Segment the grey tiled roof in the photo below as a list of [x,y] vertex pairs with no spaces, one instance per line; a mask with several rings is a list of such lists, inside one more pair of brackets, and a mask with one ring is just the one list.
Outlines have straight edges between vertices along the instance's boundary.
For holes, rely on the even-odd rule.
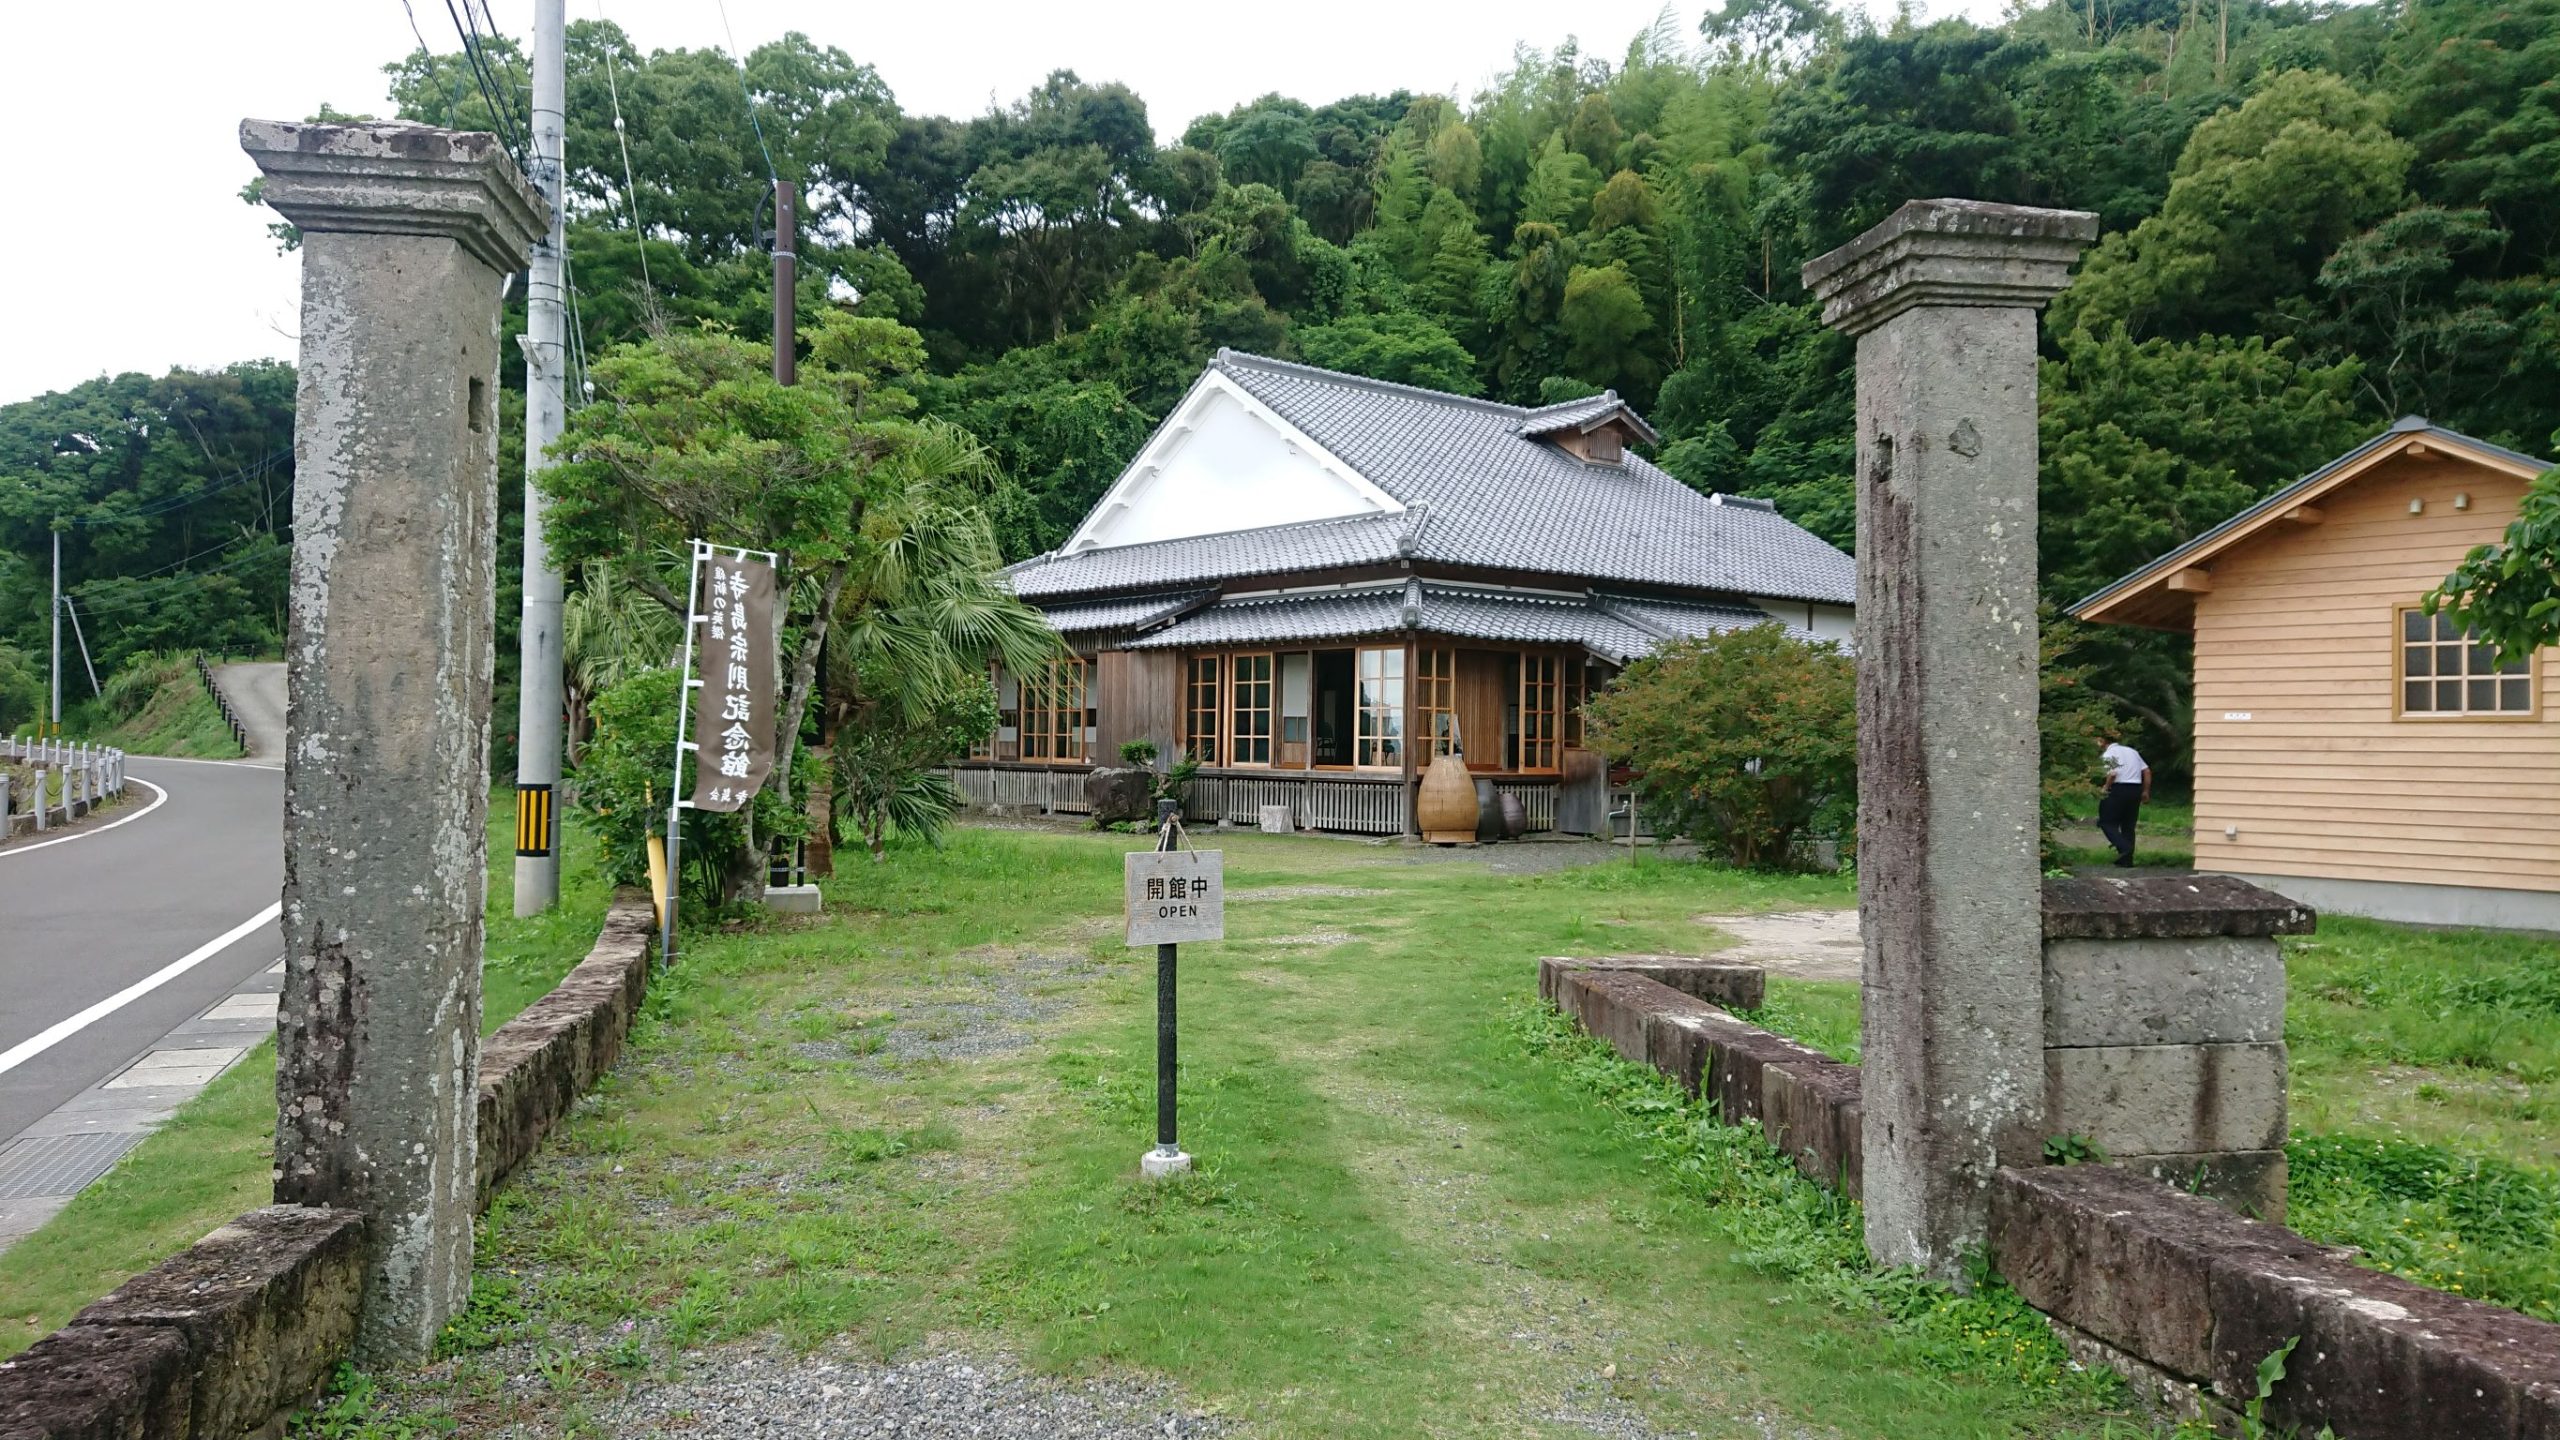
[[1692,639],[1773,622],[1782,624],[1790,635],[1803,641],[1815,638],[1812,631],[1752,606],[1693,602],[1611,594],[1595,595],[1595,599],[1603,608],[1667,640]]
[[1184,612],[1211,593],[1197,589],[1175,593],[1054,606],[1042,612],[1052,628],[1062,633],[1075,633],[1140,627]]
[[1126,648],[1143,649],[1343,640],[1398,634],[1409,628],[1430,634],[1519,643],[1579,644],[1602,656],[1622,661],[1646,654],[1668,641],[1772,622],[1771,616],[1750,606],[1701,604],[1619,596],[1570,597],[1410,583],[1342,591],[1235,598],[1216,603],[1169,626],[1128,642]]
[[1411,527],[1409,515],[1378,514],[1092,550],[1069,556],[1042,556],[1009,568],[1016,594],[1034,602],[1050,597],[1387,563],[1397,558],[1399,538]]
[[1018,593],[1035,598],[1392,561],[1405,541],[1416,560],[1633,584],[1848,604],[1854,601],[1855,565],[1848,556],[1772,511],[1715,503],[1631,453],[1622,466],[1590,465],[1518,429],[1539,412],[1224,351],[1214,363],[1220,371],[1408,508],[1407,512],[1039,557],[1012,568]]

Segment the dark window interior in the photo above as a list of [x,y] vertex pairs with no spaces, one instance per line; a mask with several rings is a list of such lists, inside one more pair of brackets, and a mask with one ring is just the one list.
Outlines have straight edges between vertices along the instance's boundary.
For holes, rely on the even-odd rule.
[[1353,765],[1356,728],[1355,650],[1315,651],[1312,661],[1312,708],[1315,727],[1314,765]]

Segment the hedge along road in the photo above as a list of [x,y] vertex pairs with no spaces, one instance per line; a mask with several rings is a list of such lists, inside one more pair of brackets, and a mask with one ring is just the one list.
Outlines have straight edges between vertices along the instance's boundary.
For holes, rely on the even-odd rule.
[[149,815],[72,832],[59,843],[0,851],[0,1145],[91,1085],[111,1077],[171,1031],[232,993],[282,954],[276,910],[281,883],[281,769],[271,765],[129,757],[128,805],[149,806],[154,786],[167,796]]

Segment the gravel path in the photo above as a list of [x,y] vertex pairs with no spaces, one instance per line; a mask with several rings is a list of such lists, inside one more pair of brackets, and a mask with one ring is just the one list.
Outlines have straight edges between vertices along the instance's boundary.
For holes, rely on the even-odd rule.
[[607,1381],[607,1348],[599,1337],[570,1346],[514,1344],[429,1368],[403,1387],[412,1395],[471,1391],[478,1402],[456,1416],[468,1433],[503,1440],[533,1440],[563,1433],[557,1390],[574,1402],[582,1433],[629,1437],[791,1437],[795,1440],[962,1440],[1050,1440],[1142,1440],[1225,1434],[1219,1419],[1183,1403],[1168,1385],[1127,1378],[1055,1379],[1034,1374],[1004,1355],[950,1350],[887,1364],[823,1352],[805,1356],[766,1346],[730,1345],[689,1352],[661,1372]]

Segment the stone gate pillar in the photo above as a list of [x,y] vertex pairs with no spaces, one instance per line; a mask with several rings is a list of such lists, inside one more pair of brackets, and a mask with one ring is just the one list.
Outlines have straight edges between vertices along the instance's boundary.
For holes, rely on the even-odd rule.
[[368,1216],[366,1293],[356,1352],[368,1364],[426,1358],[439,1329],[466,1299],[470,1280],[493,642],[499,319],[504,277],[522,268],[547,211],[491,136],[395,124],[323,125],[243,121],[240,140],[265,175],[265,200],[302,231],[303,264],[288,671],[283,914],[287,969],[279,1018],[276,1200],[356,1209]]
[[1861,920],[1864,937],[1864,1203],[1868,1246],[1875,1258],[1955,1280],[1987,1236],[1988,1186],[1996,1166],[2037,1156],[2045,1105],[2041,977],[2037,564],[2037,310],[2067,283],[2069,267],[2098,229],[2092,214],[1941,199],[1911,201],[1879,225],[1803,269],[1828,323],[1857,338],[1857,522]]

